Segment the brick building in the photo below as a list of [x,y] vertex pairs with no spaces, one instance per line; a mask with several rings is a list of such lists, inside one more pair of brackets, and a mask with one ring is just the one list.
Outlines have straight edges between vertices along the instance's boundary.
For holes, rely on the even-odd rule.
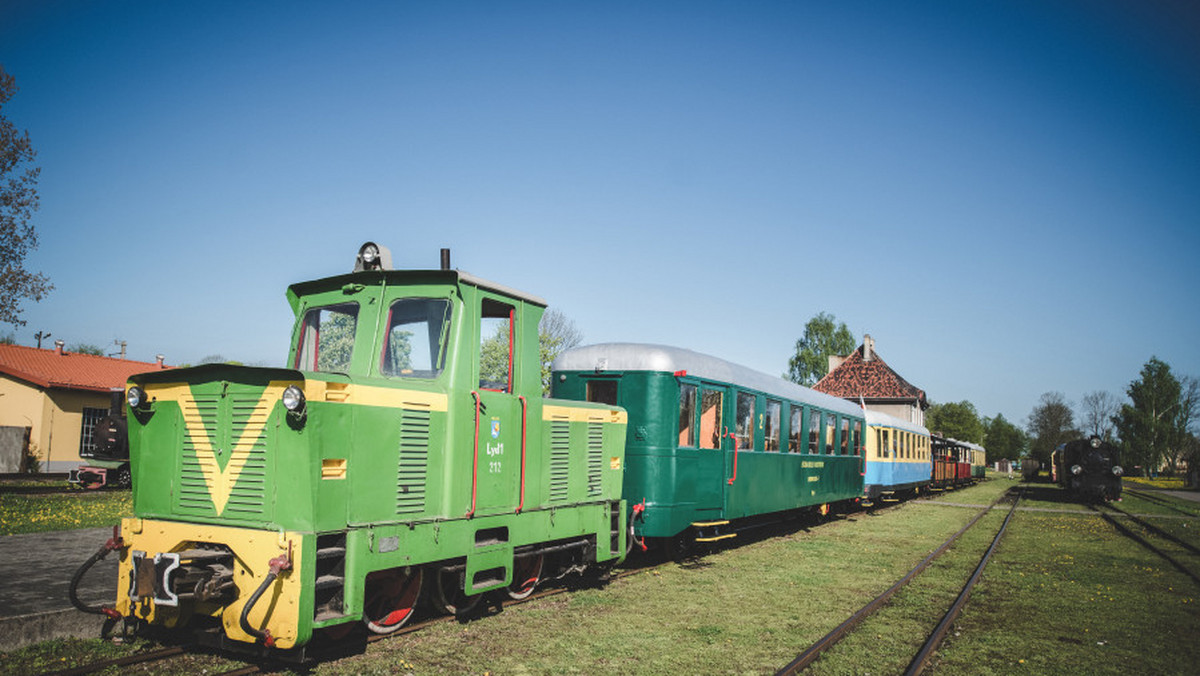
[[925,392],[910,383],[889,367],[876,351],[873,338],[866,334],[862,345],[848,356],[830,356],[830,369],[826,376],[813,386],[815,390],[857,403],[862,402],[867,409],[883,413],[924,426],[924,411],[930,407]]

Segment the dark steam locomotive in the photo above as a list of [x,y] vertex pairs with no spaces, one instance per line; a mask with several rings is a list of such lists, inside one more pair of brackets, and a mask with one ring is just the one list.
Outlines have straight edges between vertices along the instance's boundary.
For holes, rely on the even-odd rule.
[[123,388],[115,388],[113,392],[108,414],[97,421],[93,433],[93,447],[80,451],[80,457],[89,462],[69,472],[68,482],[84,488],[93,489],[109,486],[120,488],[129,488],[132,482],[126,419],[124,407],[125,397]]
[[1077,498],[1095,502],[1119,500],[1121,496],[1123,469],[1120,464],[1120,453],[1116,446],[1095,436],[1085,439],[1080,439],[1060,445],[1052,454],[1052,471],[1056,482]]

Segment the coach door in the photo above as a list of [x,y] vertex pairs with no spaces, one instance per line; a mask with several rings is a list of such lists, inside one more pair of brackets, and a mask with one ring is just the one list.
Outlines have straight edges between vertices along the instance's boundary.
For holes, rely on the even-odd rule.
[[725,452],[726,447],[732,448],[732,441],[729,437],[725,412],[727,393],[726,388],[714,385],[700,384],[698,388],[697,406],[699,419],[696,494],[696,511],[699,519],[715,518],[723,512],[727,476],[726,468],[729,454]]

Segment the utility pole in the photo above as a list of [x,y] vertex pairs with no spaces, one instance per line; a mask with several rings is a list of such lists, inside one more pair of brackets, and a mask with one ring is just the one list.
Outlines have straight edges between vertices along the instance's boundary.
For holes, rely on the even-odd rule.
[[42,340],[51,336],[51,332],[44,332],[40,331],[34,336],[37,341],[37,348],[41,350],[42,344]]
[[[114,339],[114,345],[118,345],[120,348],[119,355],[122,360],[126,359],[126,341],[118,339]],[[118,353],[114,353],[107,356],[114,356]]]

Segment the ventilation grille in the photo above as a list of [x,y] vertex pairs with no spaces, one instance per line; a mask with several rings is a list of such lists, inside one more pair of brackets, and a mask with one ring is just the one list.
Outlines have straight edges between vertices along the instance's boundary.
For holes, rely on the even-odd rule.
[[425,508],[426,483],[430,432],[430,413],[428,409],[412,409],[407,407],[402,410],[400,428],[400,444],[398,456],[396,507],[397,515],[423,512]]
[[568,418],[552,418],[550,425],[550,483],[549,498],[550,502],[561,502],[567,500],[569,487],[570,422]]
[[245,458],[221,515],[245,518],[263,516],[267,468],[267,442],[263,431],[272,407],[260,406],[259,393],[232,391],[224,398],[217,394],[194,395],[180,401],[184,416],[198,422],[207,436],[206,440],[195,440],[185,426],[180,482],[176,503],[179,509],[214,514],[215,508],[201,465],[196,442],[206,443],[214,454],[218,469],[229,467],[231,453],[245,454]]
[[603,465],[603,449],[604,425],[602,421],[590,420],[587,424],[587,493],[589,497],[601,495],[601,481]]

